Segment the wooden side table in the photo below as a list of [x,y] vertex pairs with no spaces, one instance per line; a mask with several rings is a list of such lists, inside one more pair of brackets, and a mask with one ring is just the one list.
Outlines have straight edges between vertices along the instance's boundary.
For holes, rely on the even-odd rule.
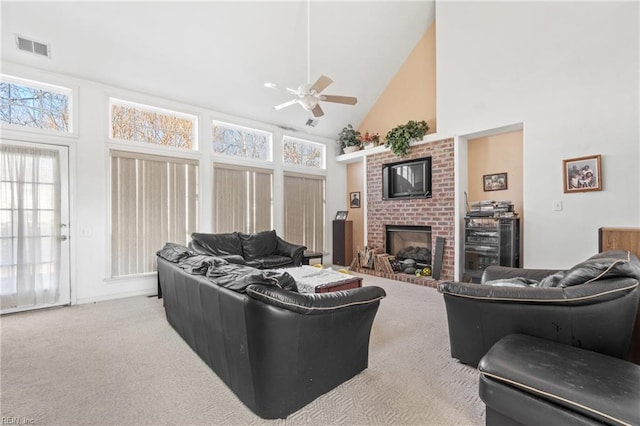
[[315,252],[307,251],[303,253],[303,260],[302,264],[305,265],[309,265],[311,259],[320,259],[320,262],[322,265],[323,261],[323,253],[319,252]]
[[[619,249],[628,250],[640,257],[640,228],[626,227],[603,227],[599,229],[599,252]],[[630,347],[627,359],[636,364],[640,365],[640,299],[636,316],[635,324]]]

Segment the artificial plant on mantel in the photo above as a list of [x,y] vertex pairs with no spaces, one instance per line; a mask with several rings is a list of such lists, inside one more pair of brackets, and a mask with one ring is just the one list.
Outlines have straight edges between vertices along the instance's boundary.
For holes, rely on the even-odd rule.
[[396,126],[388,132],[385,138],[385,147],[390,148],[392,152],[401,157],[405,157],[409,154],[410,144],[411,142],[422,139],[429,129],[429,127],[425,120],[421,121],[410,120],[406,124]]

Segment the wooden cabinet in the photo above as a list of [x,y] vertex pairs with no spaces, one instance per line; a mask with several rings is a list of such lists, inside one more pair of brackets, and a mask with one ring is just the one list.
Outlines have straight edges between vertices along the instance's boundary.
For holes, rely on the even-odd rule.
[[599,229],[599,251],[601,252],[610,250],[621,249],[628,250],[640,257],[640,228],[605,227]]
[[353,259],[353,222],[345,220],[333,220],[333,265],[349,266]]
[[[608,227],[603,227],[599,229],[599,252],[619,249],[628,250],[640,257],[640,228]],[[631,345],[627,359],[636,364],[640,365],[640,299],[635,322]]]

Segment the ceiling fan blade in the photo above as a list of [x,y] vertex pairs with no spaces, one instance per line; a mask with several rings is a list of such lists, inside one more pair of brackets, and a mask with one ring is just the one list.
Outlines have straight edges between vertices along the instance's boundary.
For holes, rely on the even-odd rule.
[[320,117],[324,115],[324,113],[322,109],[318,103],[311,111],[313,113],[314,117]]
[[321,101],[337,103],[352,105],[355,105],[357,102],[357,98],[355,97],[346,96],[328,95],[323,95],[319,97]]
[[288,88],[284,88],[280,87],[273,83],[267,82],[263,84],[266,87],[275,89],[281,91],[291,94],[295,95],[299,95],[299,91],[297,90],[292,89]]
[[298,99],[294,99],[275,106],[274,107],[275,110],[279,110],[284,108],[295,104],[298,103]]
[[311,86],[311,90],[315,90],[315,93],[319,93],[321,92],[333,82],[333,80],[327,76],[321,75],[315,83]]

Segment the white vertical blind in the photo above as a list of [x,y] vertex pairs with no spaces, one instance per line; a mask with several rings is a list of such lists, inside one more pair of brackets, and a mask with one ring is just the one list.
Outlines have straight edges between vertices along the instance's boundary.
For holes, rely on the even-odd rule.
[[197,188],[198,164],[196,160],[191,160],[119,151],[111,151],[112,235],[111,276],[132,275],[155,271],[155,253],[167,242],[187,244],[191,233],[197,230]]
[[225,164],[215,163],[214,168],[214,231],[218,233],[239,231],[249,233],[272,229],[272,171],[267,169],[245,168]]
[[309,250],[324,252],[325,218],[325,177],[295,174],[286,174],[284,178],[284,214],[285,224],[284,239],[290,242],[305,245]]

